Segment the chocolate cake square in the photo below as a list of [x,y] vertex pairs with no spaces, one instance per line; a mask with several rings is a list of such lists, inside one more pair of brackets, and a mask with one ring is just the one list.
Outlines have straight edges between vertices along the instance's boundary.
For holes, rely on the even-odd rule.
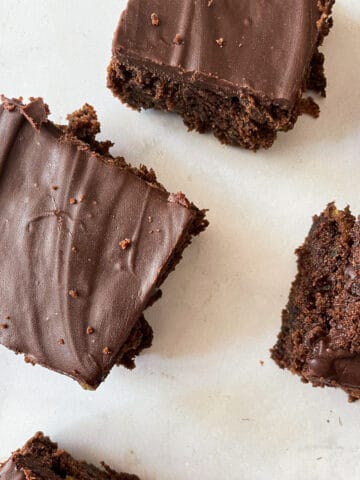
[[286,368],[300,376],[304,382],[310,382],[315,386],[323,386],[339,387],[348,392],[350,400],[360,399],[360,218],[356,219],[347,208],[341,211],[333,203],[328,205],[323,214],[314,217],[312,228],[302,247],[297,250],[298,262],[298,273],[292,286],[288,303],[282,315],[282,326],[277,343],[272,350],[272,357],[281,368]]
[[111,62],[108,71],[108,86],[121,101],[138,110],[152,108],[179,113],[190,130],[194,129],[202,133],[210,130],[223,143],[238,145],[254,150],[272,146],[278,132],[292,129],[299,115],[305,112],[317,117],[320,109],[311,98],[303,99],[305,90],[312,90],[325,96],[324,56],[319,49],[332,24],[331,12],[334,0],[216,0],[129,0],[114,36]]
[[98,468],[84,461],[77,461],[68,453],[62,449],[58,449],[58,445],[39,432],[25,444],[25,446],[13,453],[11,457],[4,463],[0,465],[0,480],[91,480],[140,480],[137,476],[124,473],[118,473],[113,470],[103,463],[102,468]]
[[153,170],[132,168],[122,157],[115,158],[108,152],[111,142],[97,142],[95,137],[100,128],[94,109],[89,105],[69,116],[69,126],[57,126],[48,120],[48,108],[41,99],[33,99],[28,105],[4,98],[0,110],[0,227],[1,231],[0,282],[0,344],[18,353],[24,353],[26,361],[44,366],[72,377],[85,387],[95,389],[105,378],[114,364],[121,364],[129,368],[134,368],[134,358],[142,349],[151,346],[152,330],[143,317],[143,311],[161,295],[159,287],[181,258],[182,253],[193,237],[203,231],[207,225],[204,211],[197,208],[180,193],[170,195],[157,180]]

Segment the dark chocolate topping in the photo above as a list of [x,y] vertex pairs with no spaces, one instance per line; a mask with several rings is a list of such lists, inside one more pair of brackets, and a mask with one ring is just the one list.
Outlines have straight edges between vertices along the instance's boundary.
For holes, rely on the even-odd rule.
[[[194,81],[200,80],[212,85],[221,84],[236,95],[245,88],[285,104],[292,104],[298,97],[302,90],[305,75],[319,37],[320,2],[316,0],[217,0],[210,2],[206,0],[129,0],[128,7],[123,14],[114,39],[113,54],[123,54],[133,59],[145,59],[171,71],[181,67],[182,74],[190,74]],[[154,12],[160,23],[155,28],[151,20]],[[181,37],[181,41],[173,40]]]
[[316,346],[313,353],[312,358],[308,361],[307,366],[304,370],[304,376],[315,381],[321,379],[322,383],[331,384],[335,382],[345,388],[360,388],[360,354],[341,349],[337,350],[330,349],[330,341],[326,338],[320,341]]
[[24,480],[24,475],[22,471],[18,469],[15,462],[10,458],[7,462],[1,466],[0,467],[0,480]]
[[37,98],[32,100],[31,102],[26,105],[20,107],[20,113],[26,117],[26,118],[36,130],[40,130],[42,124],[48,122],[48,117],[49,111],[48,107],[41,98]]
[[[167,192],[148,183],[127,169],[101,159],[82,143],[71,140],[50,122],[45,123],[43,100],[36,100],[27,108],[17,106],[14,110],[0,106],[0,203],[1,259],[0,323],[5,322],[8,327],[0,330],[0,343],[17,352],[25,353],[29,360],[66,374],[91,387],[96,387],[110,370],[130,332],[153,295],[171,257],[194,219],[194,211],[177,202],[169,201]],[[118,243],[129,238],[130,243],[124,251]],[[86,334],[89,324],[94,329],[93,335]],[[153,219],[150,232],[148,217]]]

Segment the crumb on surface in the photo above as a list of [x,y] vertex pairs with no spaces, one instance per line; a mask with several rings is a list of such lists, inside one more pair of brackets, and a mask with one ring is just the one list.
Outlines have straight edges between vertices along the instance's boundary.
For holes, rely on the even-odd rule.
[[178,33],[177,33],[174,38],[173,43],[179,45],[183,44],[183,40],[182,36]]
[[225,41],[223,37],[219,37],[221,38],[216,39],[216,43],[218,44],[220,48],[223,48],[225,45]]
[[107,346],[103,348],[103,354],[108,355],[112,353],[109,347],[107,347]]
[[58,341],[59,346],[60,345],[64,345],[65,343],[64,339],[62,338],[61,337]]
[[78,296],[79,296],[77,291],[75,290],[71,290],[73,289],[69,290],[69,296],[73,298],[78,298]]
[[77,203],[77,200],[73,197],[72,196],[69,200],[69,202],[72,206],[73,205]]
[[126,250],[130,245],[131,244],[131,240],[127,238],[119,242],[119,245],[122,250]]
[[306,114],[314,118],[318,118],[320,114],[320,108],[319,106],[310,95],[309,97],[301,99],[300,110],[300,114]]
[[89,336],[90,335],[94,333],[94,328],[90,326],[88,326],[86,330],[86,332]]
[[151,16],[151,22],[153,26],[159,26],[160,22],[158,15],[156,13],[152,13]]

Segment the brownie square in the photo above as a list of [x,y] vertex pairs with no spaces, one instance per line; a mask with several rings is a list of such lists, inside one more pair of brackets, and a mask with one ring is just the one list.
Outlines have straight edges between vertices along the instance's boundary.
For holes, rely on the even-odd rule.
[[113,40],[112,58],[108,71],[108,86],[121,101],[138,110],[152,108],[179,113],[190,130],[194,129],[202,133],[210,130],[223,143],[238,145],[254,150],[272,146],[278,132],[292,129],[299,115],[305,112],[317,117],[320,109],[311,98],[303,99],[304,92],[309,89],[324,95],[326,84],[323,67],[324,57],[318,49],[332,24],[331,11],[334,0],[229,0],[225,2],[221,0],[130,0],[121,18]]
[[25,446],[13,453],[11,457],[4,463],[0,465],[0,480],[77,480],[140,480],[137,476],[124,473],[118,473],[111,469],[103,463],[101,469],[83,461],[77,461],[68,453],[62,449],[58,449],[58,445],[39,432],[25,444]]
[[97,142],[95,136],[100,128],[94,109],[89,105],[69,116],[69,126],[58,127],[47,119],[48,110],[42,99],[33,99],[27,106],[13,100],[4,99],[0,109],[0,223],[1,233],[0,344],[18,353],[24,353],[26,361],[44,366],[72,377],[85,387],[95,389],[105,378],[114,364],[122,364],[130,368],[134,367],[134,358],[142,349],[151,346],[152,330],[143,317],[143,311],[161,296],[160,285],[180,260],[184,249],[207,225],[205,214],[188,201],[183,194],[169,194],[157,180],[154,172],[143,167],[136,169],[127,164],[123,158],[114,158],[108,153],[111,142]]
[[339,387],[348,392],[350,401],[360,398],[360,219],[353,216],[348,208],[339,211],[333,203],[328,205],[323,214],[314,217],[312,228],[302,247],[297,250],[298,262],[298,273],[292,286],[287,306],[282,315],[282,325],[276,345],[272,350],[272,357],[281,368],[286,368],[300,376],[304,382],[310,382],[315,386],[323,386]]

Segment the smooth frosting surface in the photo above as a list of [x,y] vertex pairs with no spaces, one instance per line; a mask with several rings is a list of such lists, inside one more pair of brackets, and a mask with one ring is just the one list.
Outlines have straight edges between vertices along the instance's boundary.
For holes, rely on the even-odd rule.
[[165,67],[180,68],[183,73],[190,73],[193,79],[204,78],[213,85],[225,84],[234,94],[242,88],[249,88],[266,97],[292,104],[303,88],[304,76],[307,70],[317,42],[318,34],[317,24],[320,14],[317,0],[150,0],[145,2],[141,0],[129,0],[127,9],[123,14],[114,38],[113,51],[114,55],[121,54],[145,59]]

